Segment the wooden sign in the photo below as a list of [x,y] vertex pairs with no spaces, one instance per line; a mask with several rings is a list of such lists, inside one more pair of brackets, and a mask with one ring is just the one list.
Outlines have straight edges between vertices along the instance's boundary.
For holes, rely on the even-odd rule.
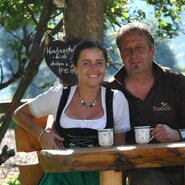
[[77,79],[77,78],[73,69],[72,62],[70,59],[75,46],[80,40],[81,39],[74,38],[76,39],[61,40],[55,40],[49,43],[49,44],[45,49],[45,59],[46,63],[52,72],[58,77],[59,77],[64,85],[71,85],[76,83]]

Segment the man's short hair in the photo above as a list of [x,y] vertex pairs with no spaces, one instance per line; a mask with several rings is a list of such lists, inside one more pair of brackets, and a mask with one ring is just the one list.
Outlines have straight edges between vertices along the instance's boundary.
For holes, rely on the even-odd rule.
[[152,34],[146,25],[146,24],[139,22],[132,22],[134,23],[129,23],[125,25],[123,25],[120,29],[117,34],[116,43],[119,49],[120,50],[121,50],[122,44],[125,44],[123,43],[122,42],[123,38],[128,34],[126,33],[135,32],[136,32],[142,35],[146,38],[150,48],[154,47],[155,46],[155,42],[154,38]]

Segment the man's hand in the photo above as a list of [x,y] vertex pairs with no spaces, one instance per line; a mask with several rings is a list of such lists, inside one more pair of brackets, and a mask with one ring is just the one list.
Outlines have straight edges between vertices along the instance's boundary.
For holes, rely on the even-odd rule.
[[151,135],[155,137],[154,138],[158,141],[162,143],[173,142],[180,141],[180,136],[177,130],[172,129],[168,126],[164,124],[159,124],[151,131]]

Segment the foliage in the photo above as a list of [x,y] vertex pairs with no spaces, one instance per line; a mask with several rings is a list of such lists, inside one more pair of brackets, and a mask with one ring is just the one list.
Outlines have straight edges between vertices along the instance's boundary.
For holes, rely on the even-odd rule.
[[105,22],[108,21],[110,22],[111,26],[115,27],[113,26],[117,25],[120,26],[120,20],[124,20],[125,22],[129,22],[128,6],[127,2],[128,4],[127,0],[105,0],[105,5],[104,16]]
[[[31,55],[31,48],[34,42],[36,42],[36,38],[42,37],[41,32],[38,32],[39,27],[43,27],[42,22],[40,22],[41,13],[44,8],[44,1],[39,0],[39,1],[32,3],[32,1],[26,0],[25,1],[21,0],[17,1],[11,0],[8,1],[4,0],[0,2],[0,24],[2,27],[4,35],[5,34],[10,36],[6,43],[4,43],[4,47],[10,48],[13,56],[11,62],[8,62],[8,67],[1,62],[0,66],[1,70],[1,79],[0,90],[10,85],[19,79],[25,72],[25,70],[28,65],[29,59]],[[47,27],[47,31],[51,31],[51,28],[55,33],[62,29],[62,26],[57,30],[52,29],[54,24],[56,26],[59,21],[56,22],[56,18],[62,14],[56,6],[52,13],[52,18],[48,22]],[[12,71],[9,74],[9,79],[5,81],[5,78],[2,77],[7,74],[7,71]],[[17,69],[16,71],[12,70],[13,68]]]
[[17,179],[11,179],[8,183],[8,185],[20,185],[20,181],[16,178]]
[[8,181],[8,185],[20,185],[20,183],[19,178],[15,177],[13,178]]
[[[160,30],[166,30],[164,31],[160,31],[156,32],[162,37],[167,37],[171,38],[175,35],[177,34],[177,30],[184,31],[182,30],[181,30],[180,25],[182,25],[181,15],[184,11],[185,9],[184,0],[158,0],[156,1],[152,0],[148,0],[148,4],[150,4],[155,6],[154,15],[158,21]],[[170,21],[167,21],[168,20]]]
[[[184,0],[146,0],[142,0],[146,2],[147,2],[149,9],[152,5],[153,7],[153,16],[157,25],[157,29],[156,34],[158,37],[167,38],[171,38],[177,35],[178,35],[179,31],[185,33],[184,29],[185,23],[182,22],[181,17],[185,9]],[[130,13],[128,4],[129,2],[131,6],[136,2],[133,0],[117,0],[119,1],[113,0],[106,0],[105,3],[105,19],[109,21],[110,22],[112,26],[123,24],[128,22],[137,21],[143,21],[151,24],[151,18],[147,20],[146,14],[146,10],[140,9],[135,8],[133,12],[131,12]]]

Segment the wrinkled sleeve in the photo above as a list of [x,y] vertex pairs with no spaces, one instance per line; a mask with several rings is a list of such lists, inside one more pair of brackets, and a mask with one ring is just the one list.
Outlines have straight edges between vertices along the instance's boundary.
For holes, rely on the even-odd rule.
[[63,86],[61,85],[53,87],[52,87],[47,91],[39,95],[29,102],[29,106],[30,110],[34,116],[38,118],[48,115],[54,115],[52,116],[56,117],[56,114],[58,107],[61,95],[63,91]]
[[125,96],[121,91],[115,90],[114,89],[113,104],[113,112],[114,124],[114,128],[116,133],[124,133],[130,130],[130,120],[129,109],[128,102]]

